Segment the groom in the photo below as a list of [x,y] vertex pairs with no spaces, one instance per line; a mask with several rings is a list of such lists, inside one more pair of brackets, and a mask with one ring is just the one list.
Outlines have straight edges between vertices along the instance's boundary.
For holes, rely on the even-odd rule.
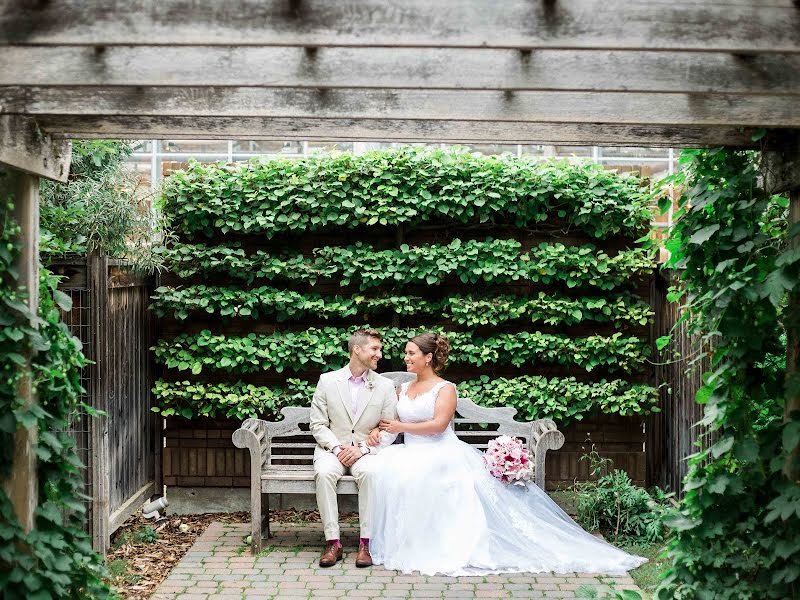
[[321,375],[313,397],[310,414],[310,429],[317,442],[314,455],[314,465],[317,501],[327,544],[318,563],[322,567],[334,566],[342,557],[338,518],[337,483],[344,474],[351,474],[355,479],[358,489],[360,540],[356,561],[356,567],[367,567],[373,565],[369,550],[369,486],[376,453],[393,442],[397,434],[382,432],[380,446],[368,446],[366,442],[369,432],[383,420],[396,420],[396,392],[392,381],[373,372],[381,356],[382,336],[377,331],[360,329],[353,333],[348,343],[350,363],[342,369]]

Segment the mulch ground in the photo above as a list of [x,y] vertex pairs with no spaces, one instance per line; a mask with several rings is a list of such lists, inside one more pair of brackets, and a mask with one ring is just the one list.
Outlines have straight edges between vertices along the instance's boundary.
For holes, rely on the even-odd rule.
[[[106,562],[112,574],[109,581],[121,597],[127,600],[143,600],[149,597],[169,574],[211,522],[250,522],[250,512],[212,513],[168,516],[156,522],[143,518],[139,512],[130,518],[115,532],[110,550],[107,555]],[[298,523],[319,521],[319,513],[315,510],[293,510],[271,511],[271,522]],[[357,522],[357,513],[341,515],[341,522]],[[155,530],[157,537],[150,530]]]

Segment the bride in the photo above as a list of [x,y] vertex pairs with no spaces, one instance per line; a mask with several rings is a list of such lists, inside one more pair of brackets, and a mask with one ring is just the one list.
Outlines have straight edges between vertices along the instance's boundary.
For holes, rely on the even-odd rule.
[[526,489],[501,483],[486,471],[480,451],[459,440],[450,426],[458,403],[455,385],[439,377],[449,355],[449,343],[445,337],[434,333],[424,333],[413,338],[406,344],[405,357],[407,370],[417,375],[416,381],[401,385],[397,407],[399,420],[382,421],[372,437],[373,442],[380,431],[404,433],[405,443],[389,447],[378,456],[383,463],[374,472],[370,511],[372,521],[370,547],[373,563],[406,573],[417,570],[424,574],[467,575],[519,572],[583,572],[619,574],[641,565],[646,559],[628,554],[584,531],[534,483]]

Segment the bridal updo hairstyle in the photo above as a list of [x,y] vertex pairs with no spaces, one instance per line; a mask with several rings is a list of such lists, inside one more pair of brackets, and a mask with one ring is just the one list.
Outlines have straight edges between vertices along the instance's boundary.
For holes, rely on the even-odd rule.
[[426,332],[412,338],[409,340],[419,347],[423,354],[432,354],[431,366],[434,372],[438,374],[446,367],[450,349],[450,345],[446,336],[431,332]]

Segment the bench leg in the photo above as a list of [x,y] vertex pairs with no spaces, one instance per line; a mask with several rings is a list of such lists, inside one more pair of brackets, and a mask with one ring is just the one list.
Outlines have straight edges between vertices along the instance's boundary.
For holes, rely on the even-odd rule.
[[261,495],[262,501],[262,519],[261,529],[262,537],[269,538],[273,537],[270,528],[270,519],[269,496],[268,492]]

